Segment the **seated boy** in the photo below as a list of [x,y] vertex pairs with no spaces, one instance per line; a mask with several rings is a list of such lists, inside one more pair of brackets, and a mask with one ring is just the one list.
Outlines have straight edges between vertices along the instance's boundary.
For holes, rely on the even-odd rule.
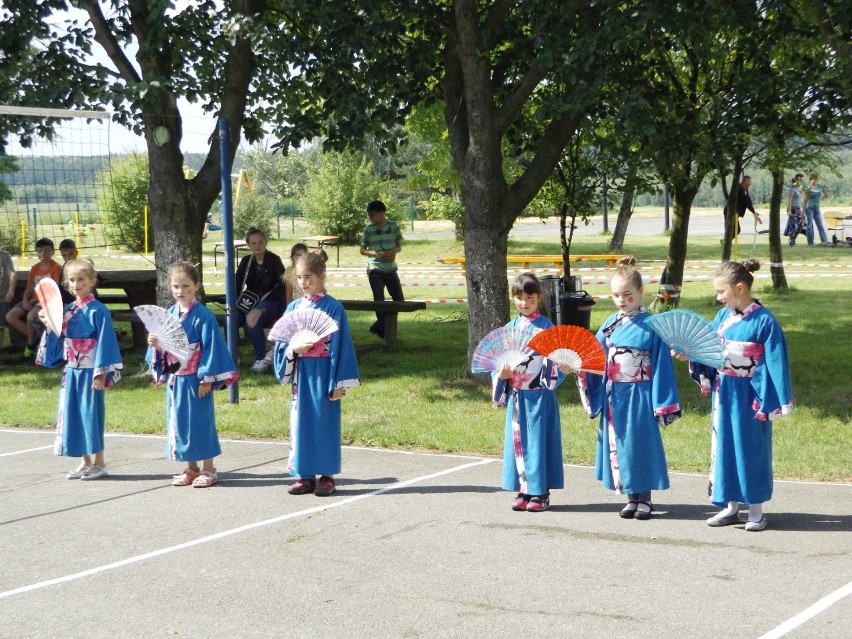
[[53,242],[47,238],[42,238],[36,242],[36,252],[40,261],[30,268],[27,283],[22,302],[14,306],[6,315],[6,319],[10,327],[27,337],[27,346],[24,352],[25,358],[34,356],[37,346],[38,333],[33,321],[37,316],[40,309],[35,292],[35,287],[38,282],[45,277],[52,277],[61,288],[61,266],[52,259],[54,248]]

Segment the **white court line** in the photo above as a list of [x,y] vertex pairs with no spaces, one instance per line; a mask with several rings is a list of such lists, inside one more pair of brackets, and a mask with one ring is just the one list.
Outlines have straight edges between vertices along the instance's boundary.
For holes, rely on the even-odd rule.
[[762,635],[757,639],[777,639],[782,637],[819,614],[823,612],[843,598],[852,594],[852,582],[849,583],[824,597],[800,613],[789,619],[769,632]]
[[245,525],[179,544],[171,546],[61,577],[46,580],[0,593],[0,599],[30,592],[50,586],[65,583],[179,551],[280,522],[325,511],[399,489],[417,483],[497,461],[492,459],[485,459],[401,482],[367,493],[350,497],[339,501]]
[[44,446],[16,451],[4,453],[0,453],[0,457],[2,457],[20,454],[36,451],[44,450],[53,448],[53,445],[47,445],[49,446]]

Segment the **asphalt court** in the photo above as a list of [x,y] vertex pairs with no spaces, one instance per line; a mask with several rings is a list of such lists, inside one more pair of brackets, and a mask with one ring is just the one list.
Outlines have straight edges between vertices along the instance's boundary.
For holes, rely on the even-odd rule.
[[76,460],[52,455],[52,432],[0,428],[0,637],[515,637],[738,637],[809,639],[849,636],[852,608],[852,485],[776,482],[774,499],[765,506],[771,527],[762,533],[746,533],[741,526],[712,530],[703,521],[715,510],[704,501],[706,477],[673,473],[671,490],[654,494],[658,513],[648,522],[621,520],[616,514],[623,500],[598,486],[591,468],[566,466],[566,490],[554,491],[550,512],[517,514],[509,509],[512,495],[499,489],[501,460],[346,447],[337,493],[328,498],[287,495],[286,442],[224,441],[218,464],[222,482],[212,489],[176,488],[168,484],[181,465],[163,459],[163,437],[107,435],[108,478],[90,482],[63,479]]

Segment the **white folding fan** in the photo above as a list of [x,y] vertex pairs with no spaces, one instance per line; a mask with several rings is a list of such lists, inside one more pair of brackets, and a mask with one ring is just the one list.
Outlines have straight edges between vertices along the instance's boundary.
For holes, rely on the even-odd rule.
[[189,360],[191,353],[187,335],[179,319],[161,307],[154,305],[140,305],[133,308],[148,332],[156,335],[161,349],[169,353],[183,363]]
[[506,362],[513,368],[526,359],[534,355],[528,344],[537,331],[537,327],[527,322],[516,324],[495,329],[484,337],[474,351],[471,361],[471,372],[478,373],[500,370]]
[[39,280],[35,287],[35,292],[40,304],[45,311],[46,323],[49,329],[57,336],[61,335],[63,320],[63,306],[60,289],[54,280],[48,276]]
[[318,342],[339,329],[337,322],[326,313],[318,309],[310,308],[300,308],[284,314],[273,326],[269,331],[268,340],[273,341],[290,343],[301,342]]
[[676,309],[651,316],[646,322],[666,343],[671,348],[686,355],[688,359],[716,368],[722,368],[725,362],[724,341],[714,330],[710,321],[703,317],[691,311],[680,309]]

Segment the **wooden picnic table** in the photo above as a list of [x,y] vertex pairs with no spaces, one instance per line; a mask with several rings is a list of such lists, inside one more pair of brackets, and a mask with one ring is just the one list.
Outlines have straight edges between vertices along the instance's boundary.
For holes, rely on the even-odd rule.
[[[217,262],[217,256],[221,253],[224,258],[225,252],[225,242],[218,242],[214,244],[213,252],[214,256],[214,273],[218,273]],[[250,250],[246,241],[242,240],[234,240],[233,243],[235,255],[235,259],[238,263],[239,251],[248,251]]]
[[[129,309],[139,305],[157,303],[156,297],[157,273],[153,268],[149,270],[106,270],[98,271],[97,289],[99,294],[99,299],[105,303],[127,303]],[[147,348],[147,333],[142,324],[132,324],[132,334],[134,346],[141,348]],[[27,280],[25,272],[18,270],[15,301],[22,299]],[[120,289],[124,291],[123,295],[100,293],[104,289]]]
[[315,244],[314,248],[323,249],[327,246],[335,246],[337,249],[337,265],[339,268],[339,259],[340,237],[335,235],[320,235],[316,236],[310,236],[301,238],[303,242],[308,243],[310,248],[311,243]]
[[[529,268],[532,263],[550,264],[557,267],[563,267],[563,259],[562,255],[507,255],[507,264],[521,264],[523,268]],[[569,256],[569,261],[573,263],[585,261],[606,261],[610,267],[614,267],[623,255],[605,254],[573,254]],[[464,272],[466,257],[447,257],[440,260],[442,263],[459,264]]]

